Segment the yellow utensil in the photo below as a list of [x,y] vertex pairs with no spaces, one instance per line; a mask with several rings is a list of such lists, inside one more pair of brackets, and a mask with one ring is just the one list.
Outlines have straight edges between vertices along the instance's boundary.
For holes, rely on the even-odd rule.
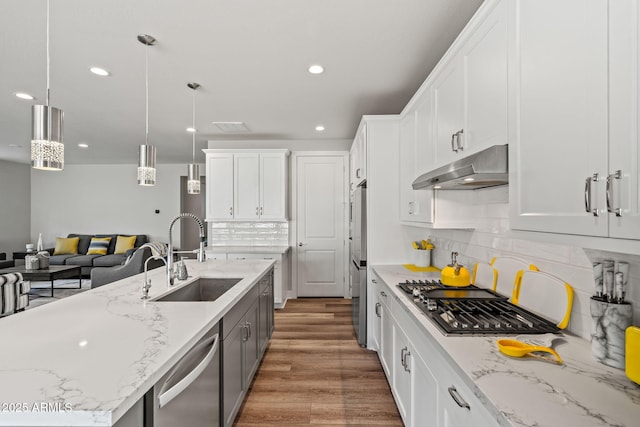
[[416,249],[421,249],[418,244],[418,242],[414,241],[412,243],[413,248]]
[[[498,348],[501,352],[512,357],[520,357],[529,356],[538,358],[555,363],[562,364],[563,362],[558,353],[549,347],[531,345],[517,340],[505,339],[501,339],[497,341]],[[534,352],[543,352],[548,353],[554,356],[554,359],[537,354]]]

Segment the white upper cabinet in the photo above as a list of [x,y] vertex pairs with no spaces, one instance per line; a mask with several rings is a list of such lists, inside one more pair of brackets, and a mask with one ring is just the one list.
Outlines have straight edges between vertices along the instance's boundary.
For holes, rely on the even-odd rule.
[[204,149],[207,157],[207,220],[235,220],[246,221],[259,220],[263,221],[267,220],[282,221],[287,219],[287,150],[236,151]]
[[[606,214],[609,218],[609,237],[640,239],[640,143],[638,129],[640,106],[640,34],[638,30],[640,22],[640,6],[636,0],[617,0],[609,2],[609,109],[609,166],[607,172],[610,176],[610,207],[613,212]],[[603,175],[603,182],[606,192],[606,179]]]
[[400,156],[400,220],[411,223],[433,223],[433,196],[431,191],[425,190],[413,190],[412,184],[416,177],[426,169],[431,167],[432,160],[432,107],[431,96],[425,96],[415,110],[408,111],[400,120],[399,132]]
[[435,144],[434,149],[435,166],[441,166],[495,144],[505,144],[507,140],[507,48],[506,1],[496,1],[489,5],[469,26],[460,36],[460,40],[443,59],[433,78]]
[[236,153],[234,156],[234,210],[235,208],[234,218],[238,220],[255,220],[259,218],[259,202],[260,198],[259,189],[260,181],[259,158],[259,154],[255,153]]
[[206,175],[207,179],[206,192],[206,212],[207,220],[229,220],[234,218],[234,187],[233,180],[234,158],[232,153],[207,153],[206,158]]
[[350,151],[351,179],[353,184],[352,189],[359,185],[367,179],[367,124],[363,121],[361,126],[358,130]]
[[[608,91],[607,2],[599,0],[516,0],[508,2],[509,10],[510,105],[509,138],[511,227],[517,229],[598,236],[607,236],[610,213],[606,213],[605,187],[609,171],[608,162]],[[631,156],[630,145],[637,151],[637,139],[631,144],[630,126],[623,124],[617,132],[626,133],[626,152],[622,156]],[[613,86],[631,84],[629,74],[625,82],[612,82]],[[624,105],[626,100],[618,98]],[[610,184],[617,187],[619,182]]]

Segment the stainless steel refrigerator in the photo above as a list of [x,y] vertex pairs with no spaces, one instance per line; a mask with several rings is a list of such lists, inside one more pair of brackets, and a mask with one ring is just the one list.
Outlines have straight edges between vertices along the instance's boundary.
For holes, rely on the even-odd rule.
[[352,316],[356,337],[359,343],[362,347],[366,347],[367,343],[367,331],[366,327],[367,319],[367,269],[366,260],[367,256],[366,209],[366,184],[363,184],[355,189],[352,195],[350,214],[350,284],[352,300]]

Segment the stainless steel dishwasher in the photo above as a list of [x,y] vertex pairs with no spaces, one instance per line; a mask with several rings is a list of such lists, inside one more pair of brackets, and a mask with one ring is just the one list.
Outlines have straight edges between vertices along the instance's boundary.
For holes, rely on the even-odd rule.
[[217,325],[206,333],[168,373],[161,378],[147,395],[145,399],[145,427],[151,427],[200,426],[205,427],[218,427],[220,423],[219,398],[220,381],[219,330],[219,325]]

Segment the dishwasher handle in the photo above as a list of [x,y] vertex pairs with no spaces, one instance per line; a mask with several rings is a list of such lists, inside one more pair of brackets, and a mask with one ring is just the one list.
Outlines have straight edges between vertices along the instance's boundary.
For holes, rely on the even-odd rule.
[[[168,375],[162,387],[158,396],[158,407],[162,408],[182,392],[197,379],[213,360],[218,347],[219,339],[219,333],[205,340],[189,351],[177,365],[173,369],[170,375]],[[166,391],[165,389],[175,373],[180,369],[182,364],[189,359],[188,356],[194,352],[198,352],[207,347],[211,346],[210,350],[199,364],[179,381]]]

